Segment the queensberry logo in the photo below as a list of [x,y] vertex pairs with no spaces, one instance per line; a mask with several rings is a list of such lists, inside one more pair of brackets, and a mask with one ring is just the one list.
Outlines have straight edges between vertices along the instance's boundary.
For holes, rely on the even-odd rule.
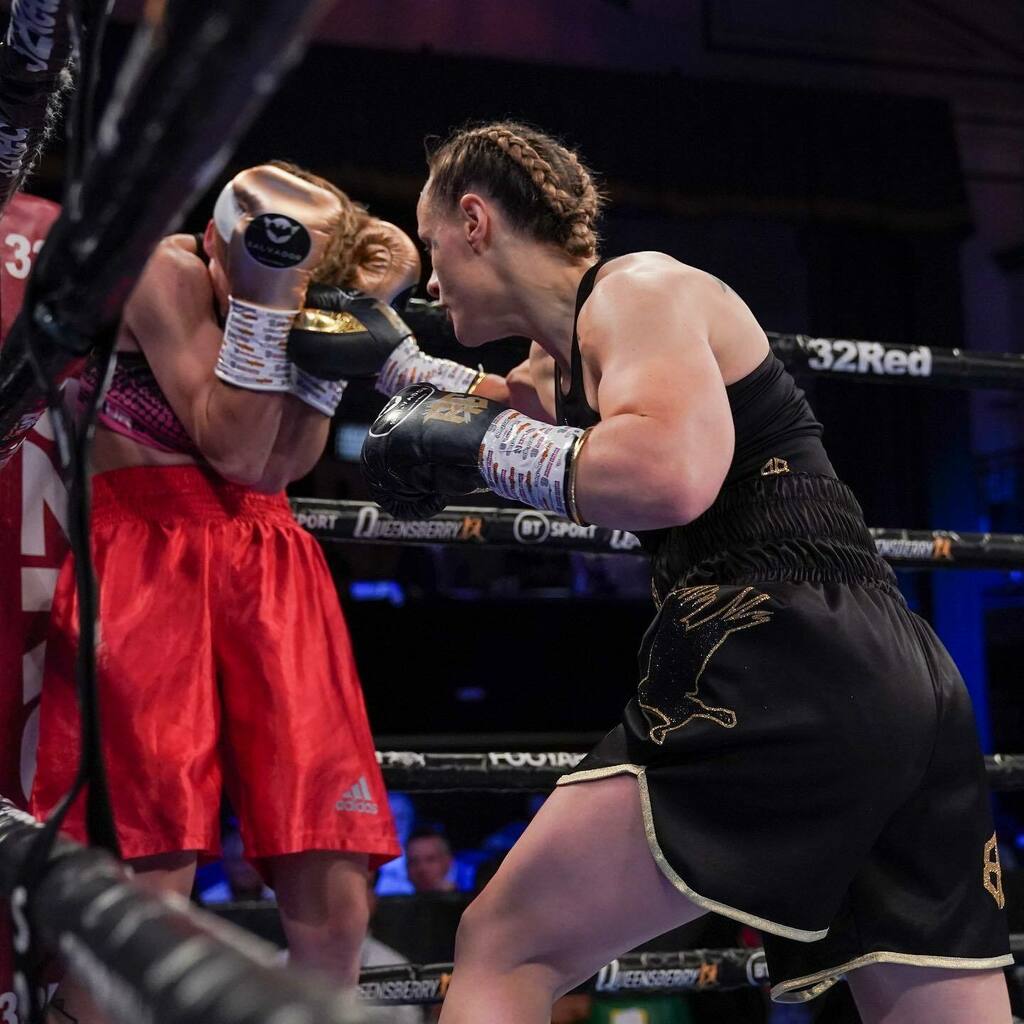
[[485,521],[479,516],[464,516],[459,519],[409,520],[397,520],[381,516],[377,507],[367,505],[360,509],[353,532],[353,539],[444,542],[484,542]]
[[940,536],[924,539],[894,538],[875,537],[874,541],[876,550],[881,557],[910,560],[954,561],[953,543],[956,538],[955,536]]
[[595,981],[595,990],[599,992],[642,991],[683,991],[711,987],[717,982],[716,964],[702,964],[690,967],[624,969],[616,959],[601,969]]
[[450,981],[451,975],[443,972],[438,978],[370,980],[360,983],[357,988],[361,999],[371,1004],[386,1005],[423,1004],[441,1002],[446,994]]

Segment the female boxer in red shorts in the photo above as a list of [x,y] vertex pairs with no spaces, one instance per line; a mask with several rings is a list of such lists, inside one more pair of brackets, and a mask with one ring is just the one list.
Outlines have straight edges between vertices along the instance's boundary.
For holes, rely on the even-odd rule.
[[[286,340],[311,281],[356,288],[387,302],[418,279],[419,261],[413,242],[395,227],[373,219],[328,182],[288,165],[264,165],[240,173],[223,192],[204,236],[175,235],[160,243],[125,308],[112,386],[101,408],[93,456],[93,547],[100,594],[98,670],[104,751],[121,851],[142,881],[188,894],[199,855],[217,854],[222,786],[239,817],[247,855],[258,862],[274,888],[292,956],[354,982],[367,918],[366,871],[399,853],[348,637],[334,587],[318,545],[293,519],[281,488],[310,470],[321,454],[342,386],[299,372],[287,359]],[[71,785],[78,749],[73,662],[77,614],[72,567],[65,563],[56,592],[42,698],[40,742],[32,808],[45,814]],[[67,827],[81,839],[84,827],[79,807]],[[96,385],[95,372],[82,384],[87,395]]]
[[892,1024],[1006,1024],[1011,1017],[1001,967],[1010,963],[998,854],[969,698],[955,667],[929,627],[907,609],[888,566],[878,557],[856,500],[836,476],[821,443],[821,427],[743,300],[717,279],[660,253],[645,252],[599,261],[594,225],[600,198],[578,157],[554,140],[521,124],[497,123],[458,133],[434,151],[418,210],[420,234],[434,263],[429,289],[448,309],[459,341],[471,347],[512,334],[534,338],[530,360],[505,380],[425,370],[414,355],[395,353],[410,384],[392,398],[370,431],[362,453],[367,480],[385,510],[420,518],[481,487],[581,522],[639,531],[652,559],[656,617],[641,646],[639,684],[618,725],[556,789],[460,924],[454,973],[442,1014],[443,1024],[547,1024],[553,1000],[629,949],[711,909],[763,931],[775,999],[810,999],[846,975],[864,1020]]

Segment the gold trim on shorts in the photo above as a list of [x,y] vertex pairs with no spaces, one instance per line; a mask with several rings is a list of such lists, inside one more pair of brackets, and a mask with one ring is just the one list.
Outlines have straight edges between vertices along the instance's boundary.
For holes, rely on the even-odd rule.
[[631,774],[636,777],[640,792],[646,838],[653,857],[659,868],[668,880],[693,903],[709,911],[718,913],[761,930],[797,941],[813,942],[825,937],[829,929],[812,931],[795,928],[754,915],[703,896],[693,890],[678,874],[664,856],[656,835],[646,777],[646,768],[629,763],[601,768],[568,773],[557,780],[556,785],[564,785],[597,780],[623,774]]
[[850,971],[865,966],[880,963],[887,963],[958,970],[979,970],[1000,968],[1014,964],[1014,957],[1010,953],[996,957],[972,959],[908,954],[884,951],[878,951],[857,958],[840,965],[804,977],[792,979],[773,986],[770,991],[772,1000],[781,1003],[796,1003],[810,1001],[823,993]]

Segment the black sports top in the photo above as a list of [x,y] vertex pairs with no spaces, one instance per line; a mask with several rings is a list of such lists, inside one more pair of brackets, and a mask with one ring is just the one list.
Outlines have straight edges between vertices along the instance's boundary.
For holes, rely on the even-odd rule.
[[[854,495],[836,476],[821,441],[822,430],[801,390],[779,360],[771,352],[751,373],[726,388],[735,430],[735,452],[723,486],[712,507],[690,524],[638,534],[652,557],[655,594],[661,597],[674,586],[713,582],[747,583],[757,580],[830,580],[891,585],[895,580],[887,564],[878,557]],[[576,321],[592,289],[601,261],[586,271],[578,289],[571,351],[569,390],[563,393],[561,367],[555,366],[556,419],[558,423],[587,428],[601,420],[586,400]]]

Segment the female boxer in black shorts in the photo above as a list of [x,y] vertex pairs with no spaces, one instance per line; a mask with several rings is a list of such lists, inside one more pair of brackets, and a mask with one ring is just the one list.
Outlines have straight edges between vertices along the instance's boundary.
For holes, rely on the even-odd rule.
[[836,475],[821,444],[821,427],[743,300],[716,278],[655,251],[597,260],[598,193],[576,155],[539,131],[502,122],[456,133],[432,153],[418,212],[420,233],[434,264],[429,289],[448,308],[459,341],[470,347],[511,334],[534,338],[530,359],[506,379],[466,376],[468,394],[436,389],[428,374],[396,394],[372,427],[363,462],[377,500],[400,516],[433,514],[451,497],[488,486],[499,493],[588,523],[639,531],[652,557],[656,616],[640,647],[640,683],[619,724],[559,786],[462,921],[444,1024],[548,1022],[552,1001],[625,950],[711,910],[763,931],[775,999],[809,1000],[846,974],[866,1022],[1009,1022],[1007,990],[999,968],[1011,963],[995,839],[969,697],[954,665],[928,626],[907,609],[889,568],[876,554],[856,499]]

